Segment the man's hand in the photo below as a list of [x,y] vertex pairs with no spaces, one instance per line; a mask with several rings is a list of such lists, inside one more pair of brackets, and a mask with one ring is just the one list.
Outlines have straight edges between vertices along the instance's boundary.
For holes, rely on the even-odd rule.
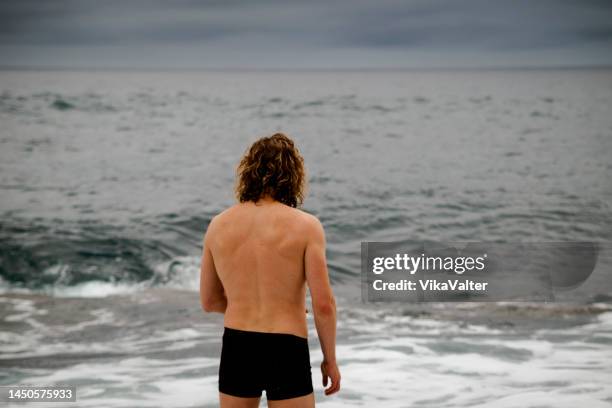
[[323,386],[326,387],[328,383],[328,378],[331,382],[329,387],[325,389],[325,394],[330,395],[335,393],[339,391],[340,387],[340,383],[341,377],[338,367],[336,363],[329,363],[324,360],[321,364],[322,380]]

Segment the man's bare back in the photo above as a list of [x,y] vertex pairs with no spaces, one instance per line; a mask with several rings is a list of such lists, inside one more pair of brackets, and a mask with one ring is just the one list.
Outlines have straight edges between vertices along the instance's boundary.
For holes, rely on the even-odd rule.
[[336,331],[336,306],[329,278],[325,253],[325,236],[323,227],[316,217],[297,209],[303,201],[306,180],[303,159],[291,139],[281,132],[255,141],[243,156],[237,169],[236,199],[240,202],[211,219],[204,238],[200,277],[200,301],[205,312],[217,312],[225,314],[219,373],[219,393],[221,407],[257,407],[262,391],[266,392],[269,407],[313,407],[314,399],[308,341],[305,298],[307,287],[310,293],[311,307],[322,353],[321,372],[326,395],[335,394],[340,388],[340,376],[335,353]]
[[257,203],[249,202],[236,204],[218,215],[211,224],[207,233],[207,238],[217,273],[224,289],[227,300],[224,323],[226,327],[244,330],[274,333],[286,333],[307,337],[306,311],[305,300],[306,283],[304,265],[304,256],[314,217],[298,209],[292,208],[272,200],[261,200]]

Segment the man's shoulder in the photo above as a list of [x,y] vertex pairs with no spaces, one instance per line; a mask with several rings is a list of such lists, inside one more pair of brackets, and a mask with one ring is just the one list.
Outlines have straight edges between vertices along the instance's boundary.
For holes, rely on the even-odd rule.
[[236,204],[235,204],[223,210],[217,214],[212,217],[209,223],[209,228],[213,227],[218,224],[222,224],[229,221],[234,215],[235,212],[238,205]]
[[322,224],[318,217],[310,213],[300,209],[294,209],[296,215],[299,219],[301,224],[307,229],[311,231],[317,231],[323,229]]

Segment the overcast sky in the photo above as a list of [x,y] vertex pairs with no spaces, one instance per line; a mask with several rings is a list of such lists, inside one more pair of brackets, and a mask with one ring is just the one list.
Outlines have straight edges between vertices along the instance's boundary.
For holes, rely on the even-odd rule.
[[98,0],[0,0],[0,66],[64,67],[83,68],[280,68],[375,68],[612,65],[612,0],[299,0],[188,0]]

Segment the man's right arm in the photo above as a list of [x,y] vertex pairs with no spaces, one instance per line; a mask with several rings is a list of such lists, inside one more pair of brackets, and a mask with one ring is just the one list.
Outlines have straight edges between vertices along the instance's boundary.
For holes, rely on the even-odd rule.
[[323,377],[323,385],[327,387],[328,377],[332,383],[325,391],[327,396],[340,390],[340,373],[337,366],[335,350],[336,342],[336,305],[329,279],[325,254],[325,237],[322,225],[315,217],[309,215],[307,239],[304,260],[306,278],[310,291],[315,323],[324,358],[321,368]]

